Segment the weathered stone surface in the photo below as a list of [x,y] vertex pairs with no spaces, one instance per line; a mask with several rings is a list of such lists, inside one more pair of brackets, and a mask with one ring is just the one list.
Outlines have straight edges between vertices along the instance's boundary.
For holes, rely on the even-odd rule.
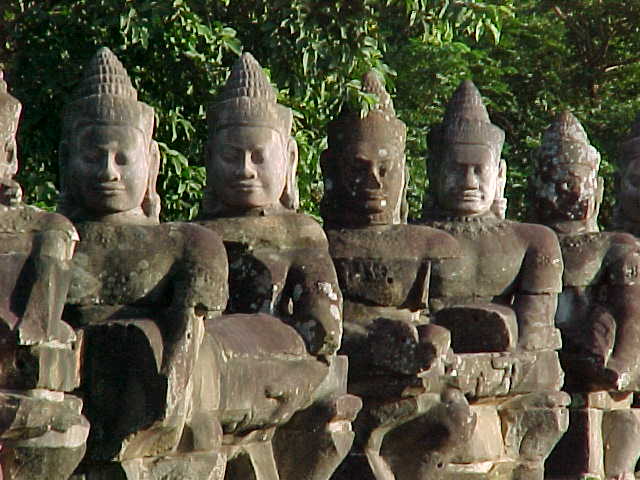
[[88,473],[73,475],[70,480],[221,480],[225,479],[226,454],[218,452],[203,452],[199,453],[184,454],[155,457],[149,457],[133,459],[95,469]]
[[537,154],[537,169],[533,199],[538,205],[538,218],[558,232],[564,259],[563,289],[556,318],[558,326],[564,331],[563,361],[568,371],[568,388],[573,391],[632,388],[637,382],[637,368],[640,357],[636,351],[640,341],[640,314],[636,281],[640,253],[638,244],[630,235],[597,231],[597,215],[602,197],[602,179],[598,177],[599,153],[591,146],[581,125],[571,113],[563,112],[545,133],[543,143]]
[[20,103],[8,93],[0,70],[0,272],[0,401],[0,476],[17,480],[38,478],[67,479],[71,474],[84,454],[89,425],[80,412],[82,403],[77,397],[63,393],[72,391],[79,385],[81,336],[76,336],[71,328],[60,319],[70,280],[70,261],[78,235],[71,223],[60,215],[49,213],[21,203],[21,187],[13,179],[18,167],[15,137],[21,108]]
[[[154,117],[152,109],[139,101],[124,68],[108,49],[100,49],[89,66],[75,98],[65,109],[60,155],[63,176],[60,209],[76,223],[80,236],[80,242],[72,260],[72,277],[64,318],[84,333],[84,352],[81,391],[85,399],[84,410],[91,423],[87,454],[78,473],[99,478],[105,472],[125,472],[124,478],[164,478],[168,475],[196,477],[201,472],[214,472],[222,452],[215,452],[216,419],[212,418],[199,429],[213,434],[209,442],[196,443],[182,438],[185,424],[190,422],[193,382],[192,376],[204,334],[204,321],[218,316],[225,306],[227,294],[227,265],[222,242],[214,233],[196,225],[175,223],[158,225],[159,199],[154,189],[159,166],[158,146],[152,139]],[[189,455],[197,448],[207,449],[214,460],[193,463],[173,456],[178,452]],[[166,461],[158,458],[173,457]]]
[[47,389],[55,391],[71,391],[79,386],[80,380],[82,333],[76,335],[75,341],[65,344],[55,342],[43,343],[32,346],[25,346],[6,343],[0,347],[0,355],[2,367],[0,371],[0,384],[3,388],[16,390],[41,389]]
[[228,254],[230,295],[227,313],[246,322],[251,318],[263,319],[265,327],[237,331],[242,337],[213,332],[219,324],[208,324],[206,342],[220,342],[225,361],[220,368],[228,368],[228,376],[222,375],[220,407],[224,449],[228,454],[227,478],[328,479],[347,453],[353,440],[350,424],[359,409],[359,401],[346,393],[346,362],[336,357],[342,335],[342,300],[324,232],[314,219],[295,212],[298,201],[295,173],[298,159],[296,141],[291,137],[292,113],[288,108],[277,104],[275,92],[256,60],[246,52],[238,60],[219,99],[208,108],[209,138],[206,157],[207,186],[199,223],[222,236]]
[[0,391],[0,443],[3,447],[0,451],[0,461],[4,477],[9,479],[24,480],[39,478],[48,478],[66,480],[73,472],[83,456],[90,425],[81,413],[82,401],[74,396],[47,390],[28,390],[20,393]]
[[[545,458],[567,427],[566,416],[567,396],[558,392],[564,378],[556,351],[561,345],[559,333],[554,325],[558,294],[561,290],[563,263],[557,238],[550,229],[540,225],[520,223],[504,220],[504,202],[501,198],[507,165],[499,158],[505,133],[491,122],[478,91],[471,81],[462,83],[448,104],[443,123],[432,130],[429,145],[432,154],[427,165],[433,195],[425,202],[423,223],[452,234],[462,251],[458,257],[434,262],[431,271],[429,305],[437,323],[451,330],[453,348],[457,355],[449,370],[453,383],[472,400],[471,409],[480,408],[479,424],[466,447],[466,463],[452,464],[447,473],[452,478],[503,478],[542,479]],[[549,401],[524,401],[522,394],[529,399],[539,394]]]
[[637,277],[640,258],[639,246],[632,236],[624,233],[598,232],[597,215],[602,198],[603,180],[597,175],[601,155],[589,143],[586,133],[576,118],[570,112],[561,112],[545,132],[542,144],[536,155],[536,173],[533,180],[532,199],[538,220],[552,227],[558,234],[564,260],[563,290],[559,300],[556,322],[563,334],[562,364],[567,374],[566,388],[573,396],[569,430],[547,462],[551,474],[558,477],[632,478],[638,456],[637,420],[635,409],[630,408],[631,392],[638,389],[638,378],[640,335],[640,307]]
[[495,404],[477,404],[470,407],[476,418],[476,426],[468,442],[461,447],[451,461],[455,463],[469,464],[476,463],[488,462],[504,456],[505,452],[504,440],[502,436],[500,418]]
[[440,311],[435,315],[434,322],[450,330],[452,334],[452,349],[458,353],[503,352],[515,351],[518,337],[518,327],[515,312],[506,306],[491,304],[475,304],[471,306],[462,306],[458,308],[454,306]]
[[379,104],[362,119],[358,113],[345,111],[329,125],[329,147],[321,156],[325,188],[321,209],[344,300],[344,339],[341,351],[350,357],[349,390],[363,397],[364,407],[355,425],[355,448],[337,474],[339,479],[358,478],[396,479],[437,478],[443,472],[455,448],[467,439],[473,429],[474,417],[465,398],[456,390],[443,388],[444,362],[450,351],[451,337],[447,329],[434,325],[426,325],[432,261],[459,255],[458,245],[449,235],[432,228],[406,224],[406,180],[404,152],[406,127],[396,116],[389,96],[374,73],[370,72],[364,77],[364,91],[378,95]]

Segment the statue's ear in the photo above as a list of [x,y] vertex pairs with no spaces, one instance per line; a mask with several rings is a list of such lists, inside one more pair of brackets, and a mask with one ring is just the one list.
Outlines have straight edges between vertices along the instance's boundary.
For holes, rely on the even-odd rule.
[[148,186],[148,190],[155,193],[156,189],[156,185],[157,177],[159,173],[160,163],[160,156],[159,147],[156,141],[152,140],[150,143],[148,155],[149,167]]
[[408,216],[409,212],[409,206],[407,196],[409,185],[410,178],[408,165],[403,168],[403,185],[399,201],[399,215],[398,219],[399,223],[403,224],[407,223]]
[[160,156],[159,147],[156,141],[151,140],[149,147],[148,158],[148,169],[147,189],[143,201],[142,208],[146,216],[154,221],[159,222],[159,217],[161,206],[160,198],[156,191],[156,183],[160,165]]
[[9,174],[12,178],[16,174],[18,169],[17,150],[17,144],[15,138],[11,138],[6,142],[4,147],[5,153],[5,161],[7,165]]
[[596,197],[596,201],[599,206],[602,203],[604,190],[604,179],[600,176],[597,177]]
[[338,222],[339,217],[339,212],[337,212],[337,205],[341,187],[336,183],[340,182],[338,175],[337,163],[332,151],[328,148],[320,154],[320,165],[323,182],[323,195],[320,204],[320,214],[326,226]]
[[75,217],[75,210],[79,205],[73,201],[71,192],[68,189],[69,182],[67,177],[70,171],[69,165],[71,156],[69,143],[63,139],[59,145],[58,149],[59,171],[60,194],[58,200],[57,210],[70,218]]
[[498,180],[497,187],[502,190],[498,192],[502,195],[503,195],[504,190],[506,183],[506,176],[507,170],[506,161],[502,159],[500,159],[498,173]]
[[298,161],[298,150],[295,138],[290,136],[288,139],[285,151],[286,158],[285,161],[285,170],[286,180],[284,190],[280,200],[283,206],[293,210],[297,210],[299,206],[299,195],[296,176]]

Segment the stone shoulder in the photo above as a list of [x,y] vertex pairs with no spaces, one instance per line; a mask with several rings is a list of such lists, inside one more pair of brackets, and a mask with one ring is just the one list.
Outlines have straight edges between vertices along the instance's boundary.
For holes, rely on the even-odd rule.
[[562,291],[563,260],[558,238],[555,232],[550,228],[544,225],[509,221],[511,227],[526,249],[520,276],[520,287],[523,291],[535,294],[540,293],[558,293]]
[[257,248],[298,249],[315,248],[328,249],[328,241],[320,224],[310,216],[292,212],[286,214],[278,215],[235,217],[229,217],[198,221],[197,223],[218,233],[225,243],[241,243]]

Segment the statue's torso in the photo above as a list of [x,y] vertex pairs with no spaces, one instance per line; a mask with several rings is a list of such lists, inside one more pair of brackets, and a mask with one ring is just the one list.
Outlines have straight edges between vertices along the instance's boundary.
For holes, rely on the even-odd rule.
[[380,315],[394,317],[411,316],[426,308],[429,291],[431,261],[459,255],[458,243],[446,233],[425,226],[407,225],[392,225],[385,228],[375,227],[356,229],[329,230],[327,233],[330,245],[330,252],[335,264],[341,289],[345,298],[345,322],[353,321],[365,324]]
[[[288,301],[295,296],[294,288],[288,280],[291,269],[315,268],[324,261],[329,261],[326,239],[319,225],[312,218],[299,214],[255,216],[221,218],[201,221],[200,224],[218,233],[222,238],[228,255],[230,296],[227,311],[231,313],[266,313],[278,316],[287,316],[291,314],[291,306]],[[319,272],[319,278],[336,276],[332,271]]]
[[[87,319],[75,319],[83,323],[102,320],[112,315],[137,316],[136,309],[140,309],[140,314],[160,312],[170,307],[186,308],[199,302],[209,309],[219,310],[224,307],[225,286],[224,253],[221,243],[216,236],[198,226],[178,223],[170,223],[158,225],[119,225],[95,222],[83,222],[76,225],[80,238],[72,263],[72,280],[67,301],[67,305],[85,310]],[[211,271],[206,272],[208,264]]]
[[638,274],[636,265],[637,261],[633,256],[638,250],[638,245],[632,236],[624,233],[610,232],[587,233],[559,235],[564,263],[563,282],[563,290],[559,298],[556,322],[560,327],[585,320],[596,305],[606,309],[610,295],[616,295],[616,286],[625,285]]
[[442,221],[426,222],[430,225],[441,228],[449,233],[458,241],[462,251],[461,257],[435,263],[432,270],[431,295],[431,306],[436,310],[455,304],[474,302],[494,302],[509,304],[514,293],[520,291],[531,293],[548,293],[560,291],[558,282],[562,264],[554,234],[545,227],[503,220],[467,221],[463,219],[458,221]]

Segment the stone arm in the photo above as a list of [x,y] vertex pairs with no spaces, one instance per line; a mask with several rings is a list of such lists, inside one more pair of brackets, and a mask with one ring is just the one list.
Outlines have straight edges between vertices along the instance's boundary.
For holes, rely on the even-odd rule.
[[557,349],[561,347],[560,335],[554,324],[558,295],[562,289],[562,281],[563,263],[560,247],[556,235],[549,229],[540,225],[526,224],[520,224],[520,236],[528,245],[513,296],[512,305],[517,317],[519,332],[518,348],[525,350],[538,350]]
[[608,267],[605,272],[607,285],[607,293],[606,304],[615,321],[615,340],[612,353],[606,364],[606,368],[617,389],[624,389],[637,375],[640,364],[640,247],[634,243],[618,244],[612,247],[607,256]]
[[25,310],[18,329],[20,343],[25,345],[34,344],[55,340],[63,343],[67,343],[75,338],[73,331],[61,318],[71,278],[70,269],[70,262],[78,237],[76,230],[70,222],[59,214],[42,214],[48,217],[43,224],[43,230],[34,234],[33,246],[29,261],[31,269],[31,286],[25,306]]
[[215,232],[194,224],[177,224],[173,226],[182,234],[183,247],[182,258],[176,260],[175,273],[171,290],[173,295],[170,306],[166,314],[163,332],[164,353],[162,363],[162,371],[170,378],[177,378],[172,384],[186,385],[195,364],[204,333],[204,321],[220,315],[225,308],[228,297],[228,269],[226,253],[221,239]]
[[285,301],[290,300],[292,307],[292,325],[303,337],[310,353],[317,355],[332,355],[340,348],[342,333],[342,295],[338,285],[337,277],[333,263],[327,250],[316,247],[301,249],[289,270],[284,293]]
[[208,318],[220,315],[224,311],[228,298],[228,266],[226,252],[223,242],[218,234],[208,229],[195,224],[181,224],[183,239],[183,253],[182,258],[178,260],[176,267],[176,277],[173,289],[173,297],[171,301],[171,310],[178,311],[195,311],[196,315]]

